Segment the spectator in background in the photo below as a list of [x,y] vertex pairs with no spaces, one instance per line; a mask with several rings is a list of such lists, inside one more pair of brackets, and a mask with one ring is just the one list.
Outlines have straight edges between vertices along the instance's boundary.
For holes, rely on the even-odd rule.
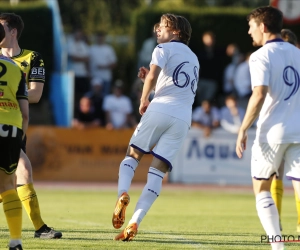
[[245,109],[238,107],[236,97],[232,95],[230,95],[225,98],[225,106],[221,108],[220,113],[220,123],[222,128],[231,133],[238,133],[240,126],[245,114]]
[[192,127],[194,127],[202,129],[205,137],[209,137],[211,135],[212,129],[219,127],[220,123],[220,117],[219,110],[215,107],[212,106],[210,101],[208,100],[203,100],[201,104],[201,106],[195,108],[192,114]]
[[132,120],[132,104],[130,98],[124,95],[123,93],[123,89],[124,85],[122,80],[116,80],[115,85],[114,83],[112,94],[108,95],[104,97],[103,108],[106,114],[106,127],[108,130],[117,129],[129,128]]
[[231,59],[231,63],[235,64],[233,65],[238,65],[240,63],[241,57],[241,53],[238,45],[234,43],[231,43],[227,45],[226,50],[226,55]]
[[232,43],[228,45],[226,49],[226,54],[230,59],[230,63],[225,67],[223,77],[223,92],[225,96],[230,95],[235,93],[234,82],[234,76],[236,68],[241,61],[242,59],[242,55],[239,50],[238,46],[235,44]]
[[89,98],[92,102],[95,109],[96,116],[100,119],[101,123],[101,125],[105,126],[105,120],[106,120],[105,116],[105,112],[103,110],[103,94],[102,90],[103,86],[103,80],[99,78],[96,77],[91,80],[91,91],[87,92],[84,96]]
[[138,60],[138,68],[143,67],[143,66],[149,68],[149,64],[152,58],[152,53],[157,44],[157,40],[155,32],[152,32],[152,35],[143,42],[141,50],[139,51]]
[[95,77],[103,79],[103,95],[105,96],[109,94],[111,90],[112,74],[112,70],[116,67],[117,59],[114,49],[111,45],[105,43],[106,34],[103,32],[98,32],[95,36],[95,44],[91,45],[90,52],[90,62],[91,74],[93,78]]
[[212,31],[208,31],[203,34],[202,39],[204,46],[204,48],[197,53],[198,59],[201,65],[200,72],[200,76],[198,86],[196,99],[197,105],[203,101],[203,100],[207,100],[211,101],[215,100],[217,96],[222,90],[222,75],[224,70],[225,50],[220,49],[216,45],[216,40],[215,35]]
[[68,40],[68,48],[69,68],[73,71],[75,75],[74,98],[75,109],[78,107],[80,98],[87,92],[90,90],[89,67],[89,45],[87,39],[85,35],[81,29],[76,29],[73,34]]
[[95,109],[95,108],[90,98],[83,96],[80,100],[79,108],[78,109],[72,122],[72,126],[73,128],[82,129],[92,128],[99,127],[100,125],[100,120],[97,116]]
[[249,58],[251,54],[252,53],[247,53],[244,61],[240,63],[237,67],[235,71],[234,78],[234,87],[235,87],[238,99],[239,106],[245,109],[246,110],[248,103],[250,97],[252,93],[251,84],[250,72],[249,67]]
[[295,33],[288,29],[282,29],[281,31],[281,35],[283,40],[292,44],[296,46],[296,48],[298,44],[298,40],[296,35],[295,34]]

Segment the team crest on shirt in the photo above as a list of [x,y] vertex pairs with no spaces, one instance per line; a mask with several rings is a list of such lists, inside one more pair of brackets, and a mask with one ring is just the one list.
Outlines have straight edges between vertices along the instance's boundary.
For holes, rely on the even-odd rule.
[[0,89],[0,97],[4,96],[4,90],[2,89]]
[[21,66],[25,68],[29,66],[27,65],[29,65],[27,61],[23,60],[25,61],[21,62]]

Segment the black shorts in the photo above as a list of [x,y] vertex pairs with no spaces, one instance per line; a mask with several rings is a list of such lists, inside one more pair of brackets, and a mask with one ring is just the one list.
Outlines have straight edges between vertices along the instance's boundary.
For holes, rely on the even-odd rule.
[[4,171],[7,174],[11,174],[15,172],[16,171],[20,155],[22,140],[23,131],[15,126],[7,125],[0,124],[0,150],[1,154],[0,163],[0,170]]

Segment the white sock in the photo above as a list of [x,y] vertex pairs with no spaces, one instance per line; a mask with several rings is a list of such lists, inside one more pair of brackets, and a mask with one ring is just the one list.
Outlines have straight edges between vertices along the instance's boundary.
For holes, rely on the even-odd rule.
[[122,193],[127,192],[128,192],[129,188],[130,188],[131,182],[134,176],[134,174],[139,162],[135,159],[131,157],[127,156],[126,156],[124,160],[121,162],[119,170],[118,189],[118,197],[120,197]]
[[9,247],[14,247],[20,244],[22,245],[22,243],[21,239],[11,239],[9,243]]
[[142,220],[152,205],[159,195],[161,191],[162,186],[162,182],[165,175],[166,174],[154,168],[150,167],[149,170],[148,175],[147,182],[144,188],[135,208],[135,211],[133,215],[131,221],[130,219],[129,224],[133,223],[137,223],[139,225]]
[[[278,211],[273,200],[270,192],[264,191],[256,195],[256,209],[262,225],[270,242],[280,240],[281,238],[281,233],[279,225],[279,218]],[[275,250],[279,250],[284,248],[284,243],[282,242],[278,242],[274,243],[271,243],[272,249]],[[275,238],[275,236],[277,236],[277,240]]]

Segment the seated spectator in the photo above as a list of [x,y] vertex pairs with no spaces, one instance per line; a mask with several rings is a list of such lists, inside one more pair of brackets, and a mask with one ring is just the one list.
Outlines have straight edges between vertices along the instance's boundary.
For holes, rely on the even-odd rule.
[[114,85],[112,94],[108,95],[104,97],[103,106],[103,110],[105,111],[106,115],[106,127],[108,130],[117,129],[127,128],[131,126],[132,118],[132,104],[130,98],[124,95],[123,92],[123,83],[121,80],[117,80]]
[[208,100],[204,100],[199,107],[195,108],[192,114],[192,126],[198,128],[202,129],[205,137],[209,137],[211,135],[212,129],[219,127],[220,124],[219,111],[215,106],[214,108]]
[[96,115],[100,120],[101,121],[101,125],[105,126],[105,113],[102,107],[103,107],[103,80],[100,78],[96,78],[98,77],[91,79],[91,87],[92,85],[91,91],[88,92],[84,95],[87,97],[91,100],[94,106]]
[[75,116],[72,122],[72,127],[74,128],[81,129],[85,129],[99,127],[100,125],[100,120],[97,116],[92,101],[87,97],[81,97],[79,105],[79,109],[76,111]]
[[221,118],[220,119],[220,123],[222,128],[231,133],[238,133],[241,124],[245,114],[245,109],[238,107],[236,97],[232,95],[230,95],[226,97],[225,102],[225,106],[221,108],[220,113]]

